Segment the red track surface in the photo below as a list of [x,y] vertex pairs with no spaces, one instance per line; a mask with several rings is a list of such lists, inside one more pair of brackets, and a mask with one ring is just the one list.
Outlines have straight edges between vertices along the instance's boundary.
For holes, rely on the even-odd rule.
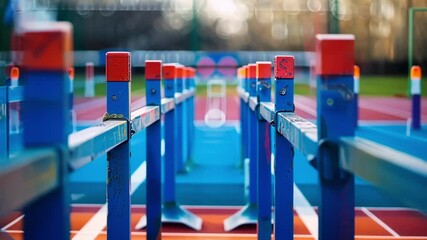
[[[427,217],[415,211],[404,209],[397,209],[375,208],[371,209],[361,208],[356,209],[356,239],[381,240],[389,239],[412,240],[427,240]],[[240,208],[234,207],[222,207],[214,208],[192,207],[188,209],[204,219],[204,224],[201,232],[197,232],[182,226],[170,225],[164,226],[162,230],[163,235],[163,239],[219,239],[256,239],[256,226],[248,226],[229,232],[224,232],[222,223],[224,219],[236,212]],[[75,205],[72,210],[71,219],[72,223],[71,228],[71,235],[73,236],[82,229],[85,224],[91,219],[101,206],[97,205]],[[13,237],[13,239],[22,239],[22,220],[19,213],[14,213],[7,218],[0,222],[0,227],[3,232],[0,232],[0,239],[11,239],[9,237]],[[295,239],[314,239],[304,224],[295,212],[294,219],[295,224],[294,229]],[[132,211],[132,229],[134,229],[137,222],[145,212],[144,206],[133,206]],[[132,239],[145,239],[145,230],[134,230],[132,233]],[[105,228],[99,232],[96,239],[106,239]],[[102,226],[106,226],[103,221]]]
[[[411,115],[411,103],[409,99],[392,97],[360,97],[359,108],[359,120],[364,121],[406,121]],[[105,98],[93,98],[91,99],[79,98],[75,100],[75,106],[78,121],[92,121],[101,119],[106,110],[105,102],[106,102]],[[295,96],[296,113],[302,117],[308,119],[316,119],[316,99],[313,97]],[[226,102],[226,116],[227,120],[239,120],[239,105],[240,100],[234,96],[228,96]],[[196,97],[196,120],[204,120],[205,115],[209,106],[207,97]],[[132,109],[137,109],[145,105],[145,99],[136,97],[132,99]],[[422,103],[422,121],[427,123],[427,98],[423,98]]]

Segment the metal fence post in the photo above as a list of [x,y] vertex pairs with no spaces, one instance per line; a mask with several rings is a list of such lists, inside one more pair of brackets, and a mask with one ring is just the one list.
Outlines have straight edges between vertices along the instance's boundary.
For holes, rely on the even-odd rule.
[[[107,235],[108,239],[130,239],[130,213],[131,209],[130,184],[130,142],[128,140],[107,153],[107,199],[108,205],[107,228]],[[106,55],[106,70],[107,92],[107,111],[110,116],[117,114],[116,118],[121,120],[125,119],[130,120],[131,82],[131,54],[128,52],[108,52]],[[130,134],[130,131],[124,134]]]
[[[275,134],[276,138],[275,147],[275,164],[274,168],[275,176],[274,191],[275,201],[274,216],[275,214],[274,233],[275,239],[280,240],[292,240],[294,237],[294,225],[293,202],[293,185],[294,179],[293,174],[294,149],[291,143],[283,136],[276,129]],[[277,123],[277,114],[281,112],[294,112],[294,56],[276,56],[275,59],[274,69],[275,77],[275,110],[276,114],[274,122]]]
[[[146,136],[147,166],[147,240],[154,240],[161,239],[161,231],[162,223],[161,219],[162,213],[162,191],[161,150],[161,121],[159,120],[154,123],[147,128]],[[161,90],[162,68],[162,61],[148,60],[145,62],[146,92],[147,106],[157,106],[161,107]]]

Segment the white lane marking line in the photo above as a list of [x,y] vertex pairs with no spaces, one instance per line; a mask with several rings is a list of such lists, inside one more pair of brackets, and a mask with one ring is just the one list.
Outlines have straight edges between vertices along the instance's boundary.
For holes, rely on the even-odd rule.
[[382,227],[393,236],[396,238],[400,237],[400,235],[396,232],[389,226],[380,219],[366,208],[362,206],[361,211],[364,213],[368,216],[378,224]]
[[[107,221],[107,203],[105,203],[85,225],[81,229],[74,237],[73,240],[83,240],[94,239],[102,232],[106,225]],[[146,177],[146,161],[144,161],[135,171],[131,176],[131,187],[130,194],[132,195],[141,184],[145,181]]]
[[295,183],[294,184],[294,209],[313,237],[316,240],[318,239],[318,216],[314,209],[307,200],[302,193]]
[[23,219],[24,215],[20,215],[19,217],[12,221],[8,224],[2,228],[1,227],[1,231],[5,231],[12,226],[18,222],[22,219]]

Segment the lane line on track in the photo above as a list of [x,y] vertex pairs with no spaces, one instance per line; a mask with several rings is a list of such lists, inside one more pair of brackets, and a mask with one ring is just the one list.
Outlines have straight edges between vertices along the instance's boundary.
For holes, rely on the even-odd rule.
[[307,200],[302,193],[295,183],[294,184],[294,209],[300,218],[301,220],[305,225],[313,238],[316,240],[318,239],[318,216],[314,209]]
[[[107,221],[107,203],[105,203],[81,229],[74,237],[73,240],[83,240],[94,239],[102,232],[106,225]],[[132,195],[141,184],[145,181],[146,177],[146,161],[144,161],[134,172],[131,176],[131,189],[130,194]]]
[[366,208],[364,207],[360,208],[360,210],[368,216],[378,224],[382,227],[389,233],[394,237],[396,238],[400,237],[400,235],[384,222]]
[[23,214],[19,216],[19,217],[12,221],[8,224],[2,228],[1,227],[1,231],[5,231],[12,226],[18,222],[22,219],[23,219],[24,215]]

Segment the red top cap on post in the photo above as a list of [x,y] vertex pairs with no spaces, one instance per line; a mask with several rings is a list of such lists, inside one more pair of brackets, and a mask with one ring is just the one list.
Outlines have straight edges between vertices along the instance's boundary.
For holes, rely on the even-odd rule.
[[167,80],[174,80],[176,77],[177,72],[176,68],[177,69],[175,64],[164,64],[163,67],[163,78]]
[[176,68],[177,72],[177,78],[179,79],[183,79],[185,76],[184,70],[184,66],[180,65],[179,64]]
[[68,71],[69,77],[70,79],[74,79],[75,74],[75,70],[74,67],[70,67]]
[[274,74],[276,79],[294,79],[295,75],[294,73],[295,73],[294,69],[295,61],[294,56],[284,55],[280,56],[275,56],[274,69]]
[[146,60],[145,63],[145,76],[146,80],[160,80],[162,77],[162,61],[158,60]]
[[414,80],[421,80],[422,73],[421,68],[420,66],[412,66],[411,69],[411,79]]
[[316,75],[349,75],[353,76],[354,70],[354,57],[355,39],[354,35],[348,34],[317,34],[316,37]]
[[69,68],[73,66],[73,54],[72,25],[67,22],[37,22],[35,23],[27,23],[22,27],[23,45],[22,68],[30,70],[59,71],[67,72]]
[[131,56],[130,52],[107,52],[106,55],[106,74],[107,82],[127,82],[131,81],[131,69],[130,56]]
[[259,61],[261,62],[256,62],[256,77],[259,78],[271,78],[271,69],[272,63],[270,62],[263,62]]
[[354,77],[358,79],[360,78],[360,69],[358,65],[354,65]]
[[248,68],[248,78],[256,78],[256,64],[249,64],[247,70]]
[[250,66],[247,65],[243,66],[243,78],[247,79],[248,77],[249,79],[249,67]]
[[17,67],[12,67],[10,73],[10,78],[13,79],[19,79],[20,71],[19,73],[19,68]]

